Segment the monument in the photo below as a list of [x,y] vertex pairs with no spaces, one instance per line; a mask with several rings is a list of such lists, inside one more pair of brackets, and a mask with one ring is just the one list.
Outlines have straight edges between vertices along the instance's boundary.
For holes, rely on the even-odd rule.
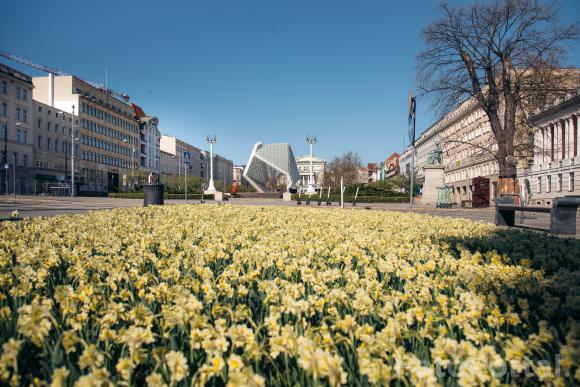
[[444,167],[442,164],[442,151],[439,146],[439,144],[436,144],[434,149],[429,153],[424,170],[424,178],[423,191],[421,200],[422,204],[431,205],[437,203],[438,195],[438,187],[444,187]]

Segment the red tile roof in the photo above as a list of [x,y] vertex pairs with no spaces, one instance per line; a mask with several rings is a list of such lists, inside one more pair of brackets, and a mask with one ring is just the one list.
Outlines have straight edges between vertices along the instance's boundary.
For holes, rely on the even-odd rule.
[[147,115],[145,113],[141,107],[133,103],[131,103],[132,106],[134,110],[136,118],[138,118],[138,119],[143,117]]

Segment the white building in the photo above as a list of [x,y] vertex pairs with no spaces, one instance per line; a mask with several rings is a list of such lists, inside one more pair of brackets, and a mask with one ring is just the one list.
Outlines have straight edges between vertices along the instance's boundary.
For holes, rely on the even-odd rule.
[[[309,178],[311,173],[310,166],[310,155],[304,155],[297,158],[296,162],[300,176],[299,185],[303,187],[308,187]],[[326,161],[313,155],[312,158],[312,165],[314,184],[315,187],[319,187],[323,184]]]
[[530,202],[536,205],[551,205],[551,201],[556,197],[580,195],[580,167],[578,121],[580,114],[580,96],[577,92],[565,99],[558,101],[551,107],[530,117],[535,126],[534,139],[534,161],[531,169],[520,169],[517,177],[521,180],[528,179],[531,190]]
[[[496,158],[497,145],[487,116],[473,98],[462,103],[458,107],[431,126],[417,138],[416,143],[415,169],[419,178],[423,176],[423,169],[430,154],[438,144],[442,152],[442,163],[445,169],[444,174],[445,183],[454,188],[453,201],[459,203],[464,200],[472,200],[472,178],[482,176],[490,179],[490,200],[496,196],[499,167]],[[409,173],[411,161],[411,148],[410,146],[400,155],[400,163],[401,173]]]

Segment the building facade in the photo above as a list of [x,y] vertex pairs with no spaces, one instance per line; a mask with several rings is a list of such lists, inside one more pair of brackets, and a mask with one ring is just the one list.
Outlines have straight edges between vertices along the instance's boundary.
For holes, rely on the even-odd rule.
[[[215,184],[220,183],[221,185],[230,186],[233,182],[233,176],[234,170],[233,161],[225,158],[217,154],[213,154],[213,176]],[[205,162],[203,163],[203,167],[202,178],[209,179],[210,175],[210,152],[206,151],[202,151]]]
[[[299,181],[299,185],[307,188],[311,172],[310,169],[310,155],[304,155],[297,158],[296,162],[300,176]],[[324,183],[324,173],[326,165],[326,160],[320,158],[313,155],[312,158],[312,167],[314,183],[314,187],[321,187]]]
[[[160,151],[165,153],[163,162],[166,170],[165,175],[165,182],[175,187],[180,191],[185,185],[185,175],[199,177],[203,178],[203,169],[204,155],[200,149],[175,137],[166,135],[162,135],[160,139]],[[171,170],[171,174],[166,173]]]
[[576,92],[557,102],[551,107],[534,115],[531,119],[534,125],[534,159],[531,168],[519,169],[517,178],[529,187],[529,201],[536,205],[551,205],[553,198],[567,196],[580,196],[580,174],[579,137],[580,95]]
[[74,115],[74,133],[80,144],[78,158],[79,162],[75,164],[75,181],[77,192],[102,194],[131,188],[138,174],[139,162],[137,152],[139,148],[139,123],[134,117],[133,107],[126,102],[116,98],[107,92],[73,76],[49,76],[47,77],[34,77],[34,99],[54,108]]
[[[472,181],[474,177],[482,176],[490,179],[490,188],[491,200],[496,196],[499,168],[495,154],[497,150],[497,145],[487,116],[474,99],[470,99],[461,104],[430,127],[417,138],[415,146],[415,170],[418,178],[423,177],[423,168],[426,164],[429,155],[438,145],[442,152],[442,164],[444,168],[444,183],[453,188],[453,201],[457,203],[466,200],[471,200],[473,192]],[[399,158],[401,173],[410,173],[412,148],[408,146]]]
[[[165,153],[160,158],[164,170],[162,174],[166,180],[177,181],[177,188],[180,189],[184,184],[184,177],[187,167],[187,175],[197,177],[208,180],[210,176],[210,167],[209,152],[205,151],[172,136],[162,135],[160,141],[160,152]],[[229,185],[233,184],[233,162],[219,155],[214,153],[214,162],[213,166],[214,178],[214,182]],[[171,174],[168,173],[171,169]]]
[[383,180],[387,179],[394,176],[398,174],[400,170],[399,163],[399,159],[400,155],[396,152],[392,154],[385,160],[384,165]]
[[[71,174],[73,138],[72,125],[72,114],[64,112],[37,101],[33,101],[34,123],[34,137],[33,142],[35,178],[35,193],[47,193],[59,195],[66,195],[70,194],[68,186],[70,182]],[[80,146],[79,141],[75,141],[75,162],[79,161]]]
[[23,194],[33,193],[35,182],[34,178],[33,127],[33,100],[32,96],[33,84],[32,77],[0,63],[0,126],[1,154],[0,193],[6,194],[10,193]]
[[158,176],[160,173],[160,144],[161,134],[158,128],[159,120],[156,116],[150,116],[146,115],[142,108],[135,104],[131,104],[133,108],[135,118],[139,123],[139,131],[140,135],[139,142],[139,158],[140,180],[142,182],[146,182],[149,175]]

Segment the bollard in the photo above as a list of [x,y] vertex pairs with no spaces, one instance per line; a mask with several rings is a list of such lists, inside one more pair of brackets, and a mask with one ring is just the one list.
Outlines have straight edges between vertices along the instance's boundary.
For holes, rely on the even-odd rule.
[[148,183],[144,185],[144,206],[153,205],[164,205],[164,185],[159,183]]

